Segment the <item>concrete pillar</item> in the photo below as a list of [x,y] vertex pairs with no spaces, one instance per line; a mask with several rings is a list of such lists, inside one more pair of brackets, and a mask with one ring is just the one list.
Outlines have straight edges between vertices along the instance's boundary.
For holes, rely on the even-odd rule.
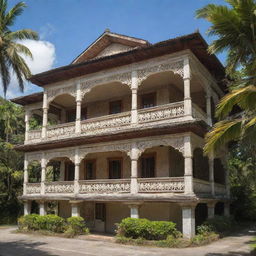
[[45,194],[45,185],[46,171],[46,167],[47,163],[46,162],[45,155],[43,152],[41,162],[41,194]]
[[224,216],[225,216],[229,217],[230,215],[230,203],[229,202],[225,202],[224,205]]
[[214,155],[212,152],[209,156],[209,180],[211,188],[211,193],[213,197],[215,194],[215,188],[214,173]]
[[44,91],[43,98],[43,114],[42,129],[42,138],[46,138],[47,136],[47,132],[48,116],[48,110],[47,97],[47,93],[48,92]]
[[130,217],[133,218],[139,218],[139,209],[142,204],[142,202],[136,202],[132,203],[129,203],[128,206],[130,209]]
[[76,148],[75,153],[75,168],[74,183],[74,188],[75,194],[79,193],[79,182],[80,166],[79,152],[79,148]]
[[195,235],[195,205],[181,205],[182,209],[182,228],[183,236],[190,239],[191,238]]
[[24,215],[27,215],[31,213],[31,201],[24,201]]
[[70,201],[71,205],[71,216],[74,217],[79,217],[80,215],[80,205],[81,201]]
[[132,146],[130,157],[131,157],[131,193],[134,194],[138,193],[138,180],[137,182],[138,174],[138,162],[139,154],[138,149],[136,144],[135,142]]
[[211,89],[209,88],[207,88],[206,97],[206,107],[207,117],[207,121],[208,125],[212,126],[212,117],[211,102]]
[[44,201],[39,201],[39,213],[42,217],[43,216],[47,214],[46,209],[46,205]]
[[31,114],[29,110],[25,110],[25,141],[26,143],[29,139],[29,122],[30,116]]
[[187,194],[193,194],[193,161],[192,156],[193,154],[192,149],[191,140],[190,136],[186,136],[184,139],[184,174],[185,192]]
[[75,129],[76,133],[80,133],[81,131],[81,101],[82,103],[81,94],[80,83],[81,82],[77,83],[76,90],[76,125]]
[[24,164],[24,175],[23,190],[23,194],[26,195],[26,186],[28,182],[28,162],[26,154],[25,153]]
[[132,104],[131,113],[131,123],[134,124],[138,123],[138,115],[137,104],[137,100],[138,84],[137,71],[133,71],[132,74],[132,83],[131,87],[132,93],[132,101],[131,106]]
[[213,218],[214,218],[215,214],[215,204],[217,203],[213,202],[209,202],[208,204],[207,202],[208,217],[208,219]]
[[191,74],[190,69],[189,58],[185,58],[184,61],[183,67],[184,75],[183,79],[184,83],[184,111],[185,115],[190,116],[192,119],[192,102],[190,89],[191,85],[190,87]]

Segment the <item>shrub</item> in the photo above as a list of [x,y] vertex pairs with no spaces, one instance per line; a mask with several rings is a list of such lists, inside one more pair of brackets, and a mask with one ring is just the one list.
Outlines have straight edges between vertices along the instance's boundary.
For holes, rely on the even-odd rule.
[[162,221],[151,221],[147,219],[126,218],[122,220],[120,224],[118,226],[117,234],[121,236],[123,236],[134,239],[141,238],[148,240],[162,240],[166,239],[168,235],[177,235],[176,224],[172,222]]
[[214,218],[208,219],[208,220],[204,222],[204,226],[205,225],[211,228],[213,232],[214,231],[220,233],[231,230],[236,225],[235,221],[233,217],[221,216],[215,216]]
[[55,215],[49,214],[51,215],[40,216],[39,220],[41,221],[40,224],[41,224],[40,229],[47,230],[53,232],[59,233],[64,232],[65,228],[65,221],[62,217]]
[[86,226],[84,219],[81,217],[71,217],[67,219],[67,227],[65,233],[68,237],[74,237],[75,235],[88,234],[89,232],[89,230]]
[[37,230],[39,229],[38,220],[38,219],[40,216],[36,214],[29,214],[31,215],[26,215],[19,218],[18,221],[18,225],[19,229],[33,230]]
[[184,248],[189,246],[190,245],[190,241],[181,237],[176,237],[172,235],[170,235],[164,240],[156,241],[156,246],[162,247],[177,248]]

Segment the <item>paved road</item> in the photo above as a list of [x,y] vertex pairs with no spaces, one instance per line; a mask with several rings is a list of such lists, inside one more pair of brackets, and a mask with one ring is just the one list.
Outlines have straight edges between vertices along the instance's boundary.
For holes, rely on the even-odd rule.
[[201,247],[180,249],[155,248],[134,246],[119,245],[108,241],[97,241],[74,239],[70,239],[54,237],[40,236],[21,234],[13,233],[14,228],[0,228],[0,256],[86,256],[104,256],[108,255],[113,256],[170,256],[232,256],[241,256],[250,255],[250,244],[253,238],[253,234],[255,237],[255,232],[248,230],[234,236],[222,239],[209,245]]

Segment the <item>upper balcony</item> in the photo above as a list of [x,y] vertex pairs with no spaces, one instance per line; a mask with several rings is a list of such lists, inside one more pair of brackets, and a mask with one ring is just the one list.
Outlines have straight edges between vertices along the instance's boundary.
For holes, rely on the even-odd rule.
[[40,109],[28,109],[26,113],[26,129],[25,144],[69,138],[85,135],[98,135],[111,133],[128,131],[135,128],[142,129],[149,127],[158,127],[163,124],[177,123],[195,119],[203,121],[211,126],[211,105],[214,103],[199,77],[194,76],[190,79],[186,79],[176,72],[169,71],[150,73],[150,74],[142,79],[137,74],[131,76],[131,80],[127,79],[127,82],[115,81],[111,81],[103,83],[99,80],[93,87],[87,90],[83,90],[85,83],[79,83],[74,90],[66,89],[70,87],[59,87],[53,91],[45,90],[44,95],[44,101]]

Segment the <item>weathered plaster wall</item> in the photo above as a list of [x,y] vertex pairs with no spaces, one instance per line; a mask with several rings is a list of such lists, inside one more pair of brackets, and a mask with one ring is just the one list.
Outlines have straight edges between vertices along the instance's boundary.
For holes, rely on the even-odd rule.
[[58,204],[59,202],[58,206],[59,208],[58,212],[60,217],[67,218],[71,217],[71,204],[67,201],[59,201]]

